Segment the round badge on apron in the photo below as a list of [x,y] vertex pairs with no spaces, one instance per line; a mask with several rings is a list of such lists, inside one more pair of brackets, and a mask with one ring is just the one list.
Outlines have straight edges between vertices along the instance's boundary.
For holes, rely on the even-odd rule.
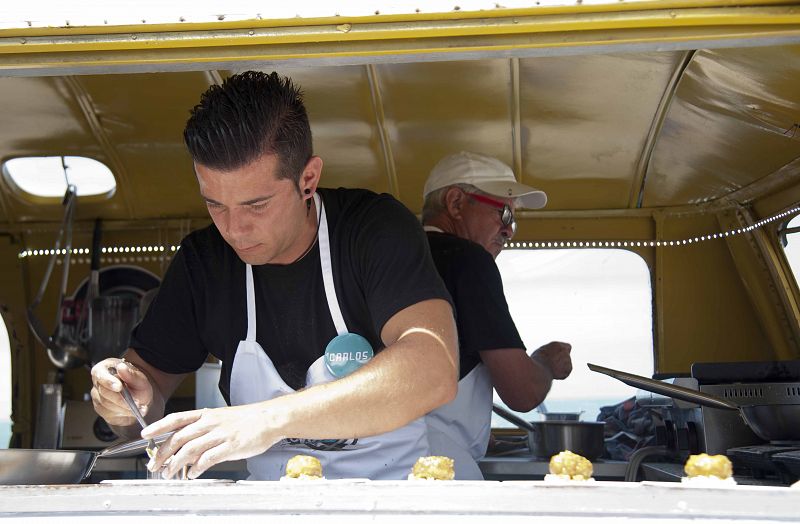
[[373,357],[374,353],[370,344],[363,336],[353,333],[344,333],[333,338],[328,344],[325,350],[324,359],[326,367],[331,374],[337,378],[341,378],[348,375],[361,367]]

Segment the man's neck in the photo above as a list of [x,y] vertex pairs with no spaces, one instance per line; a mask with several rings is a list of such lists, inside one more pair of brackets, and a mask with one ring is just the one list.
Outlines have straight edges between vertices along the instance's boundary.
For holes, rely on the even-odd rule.
[[455,230],[446,218],[440,217],[435,217],[427,221],[423,222],[423,228],[427,231],[434,231],[443,233],[456,234]]
[[312,197],[310,208],[301,232],[296,241],[292,244],[292,249],[286,251],[277,259],[270,262],[271,264],[288,265],[295,263],[305,257],[312,249],[316,242],[319,229],[319,220],[318,209],[315,201]]
[[306,238],[306,248],[295,260],[295,262],[301,259],[310,252],[317,240],[320,225],[319,222],[319,217],[315,198],[310,198],[311,205],[309,209],[307,221],[308,225],[305,236]]

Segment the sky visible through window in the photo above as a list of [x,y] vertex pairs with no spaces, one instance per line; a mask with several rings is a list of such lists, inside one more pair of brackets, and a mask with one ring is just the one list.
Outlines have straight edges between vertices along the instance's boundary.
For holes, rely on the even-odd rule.
[[63,197],[67,188],[67,182],[76,186],[77,190],[77,196],[87,196],[105,194],[110,194],[116,187],[116,181],[110,170],[102,163],[90,158],[70,156],[52,156],[48,157],[23,157],[11,159],[5,162],[4,167],[5,172],[19,189],[29,194],[41,197]]
[[[573,372],[566,380],[555,382],[545,403],[549,411],[583,412],[581,420],[595,420],[601,406],[615,404],[635,395],[636,389],[604,375],[592,372],[586,366],[587,362],[650,377],[653,372],[652,299],[649,269],[643,259],[631,251],[604,249],[560,249],[556,250],[504,250],[497,259],[511,313],[529,353],[542,345],[554,340],[572,343]],[[493,427],[511,427],[510,423],[493,414]],[[530,412],[526,419],[539,420],[538,412]],[[495,402],[502,403],[495,392]]]

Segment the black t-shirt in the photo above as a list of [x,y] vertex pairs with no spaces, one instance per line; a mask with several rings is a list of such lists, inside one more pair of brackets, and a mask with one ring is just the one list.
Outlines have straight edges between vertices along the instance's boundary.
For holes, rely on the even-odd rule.
[[464,377],[481,361],[479,352],[498,349],[525,348],[511,316],[504,293],[500,272],[491,254],[478,244],[447,233],[427,232],[428,239],[435,264],[453,300],[455,307],[460,350],[460,378]]
[[[383,326],[394,314],[415,303],[432,298],[451,300],[433,265],[424,233],[415,216],[390,195],[341,188],[319,190],[327,215],[334,283],[341,311],[349,331],[365,336],[377,353],[383,346],[380,336]],[[210,353],[223,361],[220,389],[228,402],[233,358],[239,342],[246,337],[247,325],[245,265],[213,225],[186,236],[170,265],[158,293],[141,324],[133,332],[130,345],[148,363],[167,373],[188,373],[198,369]],[[256,339],[271,359],[285,382],[296,389],[303,386],[306,371],[324,352],[326,344],[337,335],[327,303],[324,289],[318,243],[303,257],[290,265],[253,265],[256,309]]]

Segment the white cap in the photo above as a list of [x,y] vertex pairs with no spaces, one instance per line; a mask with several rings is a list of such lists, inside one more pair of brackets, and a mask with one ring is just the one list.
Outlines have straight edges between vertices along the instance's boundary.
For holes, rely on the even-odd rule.
[[547,201],[547,195],[542,191],[517,182],[511,168],[504,163],[494,158],[474,153],[463,151],[443,158],[432,170],[425,184],[423,191],[423,198],[433,191],[456,184],[469,184],[488,194],[501,198],[515,198],[517,207],[529,209],[538,209],[544,207]]

